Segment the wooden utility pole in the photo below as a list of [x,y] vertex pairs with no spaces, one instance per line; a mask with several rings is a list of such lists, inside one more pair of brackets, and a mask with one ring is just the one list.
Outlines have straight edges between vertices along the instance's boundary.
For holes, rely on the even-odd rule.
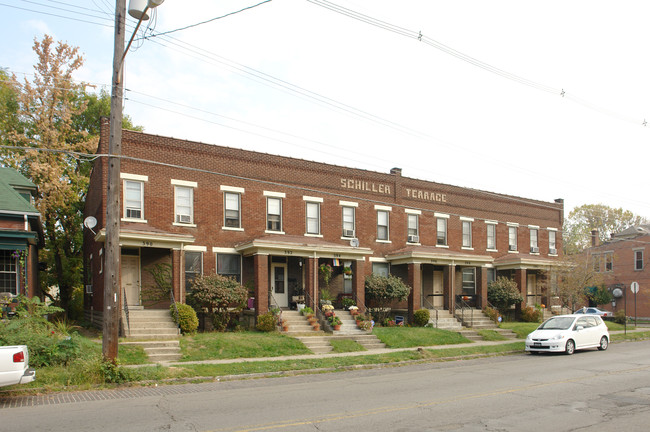
[[108,157],[108,180],[107,198],[104,282],[103,337],[103,356],[105,361],[116,362],[118,349],[120,298],[120,247],[119,243],[120,223],[120,165],[122,130],[123,82],[122,63],[125,41],[126,0],[116,0],[114,50],[111,99],[110,126]]

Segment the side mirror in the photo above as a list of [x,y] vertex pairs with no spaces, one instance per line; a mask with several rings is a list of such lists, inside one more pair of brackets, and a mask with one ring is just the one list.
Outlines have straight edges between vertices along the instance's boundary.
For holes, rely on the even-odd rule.
[[580,325],[578,325],[575,327],[575,331],[580,331],[584,329],[584,326]]

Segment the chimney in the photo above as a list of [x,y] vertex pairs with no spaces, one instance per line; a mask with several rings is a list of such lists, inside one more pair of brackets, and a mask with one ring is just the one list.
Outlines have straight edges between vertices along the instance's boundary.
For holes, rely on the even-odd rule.
[[395,167],[390,170],[390,174],[398,176],[401,176],[402,170],[403,169]]
[[591,232],[591,246],[594,247],[598,246],[599,244],[599,233],[598,229],[593,229]]

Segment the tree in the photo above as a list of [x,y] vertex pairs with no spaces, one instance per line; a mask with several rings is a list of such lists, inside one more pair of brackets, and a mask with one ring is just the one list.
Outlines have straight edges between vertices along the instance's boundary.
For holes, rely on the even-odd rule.
[[[73,116],[73,122],[75,130],[85,131],[91,136],[95,137],[100,135],[100,121],[101,117],[110,117],[111,96],[106,90],[102,89],[99,94],[83,92],[80,96],[86,103],[86,109],[79,115]],[[134,125],[130,116],[123,114],[122,125],[123,129],[139,131],[143,131],[144,127]]]
[[192,304],[200,312],[206,311],[211,318],[215,329],[222,331],[226,329],[231,321],[231,313],[237,313],[242,310],[248,295],[248,290],[235,280],[218,274],[212,274],[210,275],[203,275],[196,278],[192,285],[191,291],[188,295],[188,303]]
[[520,292],[516,282],[506,277],[500,276],[495,280],[489,283],[488,286],[488,301],[496,307],[501,314],[505,314],[508,309],[513,305],[523,302],[523,297]]
[[597,228],[600,242],[605,241],[610,238],[611,234],[619,232],[631,226],[647,223],[647,219],[622,208],[612,208],[602,204],[585,204],[572,210],[565,221],[564,228],[564,251],[566,255],[571,255],[577,253],[591,246],[591,231]]
[[557,294],[563,307],[569,308],[573,311],[577,306],[585,303],[587,299],[586,290],[589,287],[598,286],[602,284],[602,275],[594,270],[594,264],[592,254],[588,253],[567,256],[562,265],[557,267]]
[[390,310],[390,306],[393,301],[403,301],[407,299],[411,291],[411,287],[405,284],[400,278],[393,275],[383,276],[373,274],[366,277],[365,282],[365,293],[366,299],[373,301],[373,313],[377,321],[381,322],[387,317]]

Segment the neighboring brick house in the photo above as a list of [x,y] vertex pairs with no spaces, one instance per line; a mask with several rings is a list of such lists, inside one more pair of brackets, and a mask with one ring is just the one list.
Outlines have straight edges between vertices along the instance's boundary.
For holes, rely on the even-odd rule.
[[[142,305],[144,293],[154,284],[149,270],[157,263],[171,264],[173,293],[177,300],[184,301],[192,278],[199,274],[218,273],[234,277],[250,290],[256,314],[267,312],[271,303],[287,308],[301,294],[310,306],[320,297],[319,266],[326,263],[335,267],[329,291],[336,297],[350,296],[364,307],[364,278],[372,272],[397,275],[414,288],[408,301],[395,306],[412,312],[420,307],[454,310],[456,301],[464,297],[472,306],[483,307],[487,302],[487,285],[497,274],[512,277],[519,284],[528,304],[549,303],[544,291],[546,272],[561,259],[563,214],[563,201],[545,202],[402,177],[401,168],[380,173],[124,130],[122,141],[121,184],[121,283],[128,305]],[[106,217],[107,161],[103,156],[94,163],[85,213],[98,219],[96,234],[85,232],[85,253],[89,264],[86,308],[101,317],[104,284],[103,263]],[[108,153],[108,120],[103,120],[98,154]],[[350,267],[353,275],[343,275],[343,267]],[[144,307],[165,307],[165,302]]]
[[595,271],[602,274],[605,284],[613,294],[622,294],[610,305],[603,305],[603,308],[612,311],[626,310],[626,316],[635,316],[635,296],[631,290],[632,281],[639,283],[639,290],[636,296],[636,313],[638,317],[650,318],[650,263],[649,259],[650,249],[650,224],[630,227],[618,233],[613,234],[608,241],[599,244],[597,232],[592,233],[592,247],[586,251],[592,255]]
[[4,297],[7,292],[13,296],[21,294],[32,297],[38,293],[38,249],[43,246],[43,231],[40,214],[33,204],[38,188],[29,180],[12,168],[0,168],[0,295]]

